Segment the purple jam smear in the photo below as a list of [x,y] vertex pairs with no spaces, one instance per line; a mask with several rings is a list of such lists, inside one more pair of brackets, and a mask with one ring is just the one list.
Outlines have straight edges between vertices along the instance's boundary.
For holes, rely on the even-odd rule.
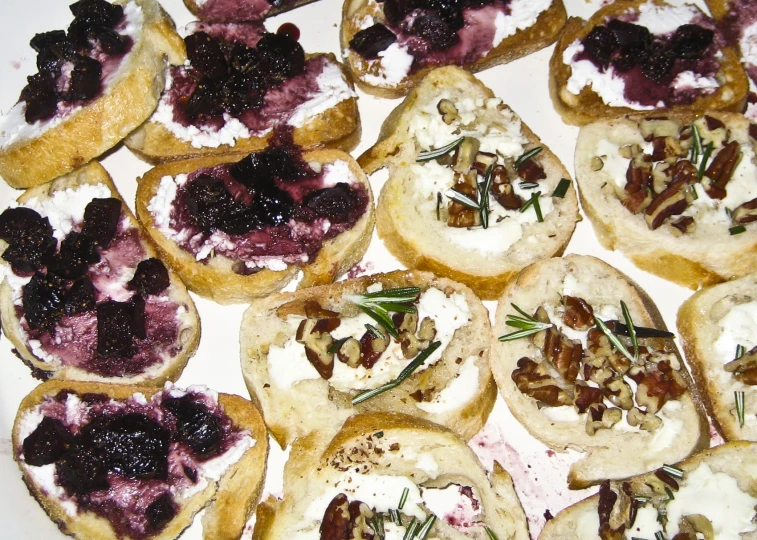
[[[752,25],[757,21],[757,3],[747,0],[736,0],[729,3],[730,11],[719,22],[719,26],[729,44],[736,49],[740,49],[740,42],[746,29]],[[753,63],[746,63],[745,61],[744,66],[747,74],[753,83],[757,84],[757,65]],[[743,56],[747,51],[741,51]]]
[[[232,421],[212,396],[190,388],[186,393],[176,390],[165,390],[156,394],[148,402],[134,397],[121,401],[113,401],[103,394],[84,394],[78,397],[65,390],[53,397],[48,395],[38,408],[45,418],[17,450],[29,466],[56,463],[55,482],[65,490],[65,499],[73,501],[80,509],[94,512],[108,520],[119,537],[146,538],[158,533],[176,515],[178,508],[172,492],[190,488],[198,482],[198,471],[204,462],[224,454],[246,435]],[[210,438],[213,442],[209,449],[206,443]]]
[[208,0],[197,12],[199,18],[206,21],[219,22],[244,21],[257,21],[263,19],[274,6],[280,11],[284,11],[292,8],[296,4],[296,0],[273,0],[270,2],[267,0]]

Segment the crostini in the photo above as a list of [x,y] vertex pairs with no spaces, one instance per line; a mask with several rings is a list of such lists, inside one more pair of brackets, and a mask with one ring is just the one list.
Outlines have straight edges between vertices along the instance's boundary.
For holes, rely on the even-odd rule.
[[213,23],[224,23],[244,21],[258,21],[299,7],[317,0],[235,0],[231,1],[225,0],[184,0],[184,4],[191,13],[200,20]]

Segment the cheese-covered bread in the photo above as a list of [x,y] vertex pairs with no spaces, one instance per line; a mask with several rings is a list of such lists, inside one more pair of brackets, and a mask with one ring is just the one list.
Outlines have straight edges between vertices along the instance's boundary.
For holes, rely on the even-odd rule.
[[743,278],[702,289],[689,298],[679,309],[677,323],[686,357],[696,382],[704,396],[708,411],[715,425],[727,441],[742,440],[757,441],[757,342],[757,274],[750,274]]
[[261,494],[268,452],[267,433],[259,411],[248,401],[238,396],[218,393],[204,387],[194,386],[184,389],[168,385],[163,388],[62,381],[50,381],[39,386],[22,401],[13,427],[12,450],[30,492],[64,533],[82,540],[176,538],[191,524],[196,513],[202,510],[203,539],[238,539]]
[[284,473],[283,499],[270,498],[259,506],[254,537],[261,539],[296,538],[300,539],[431,538],[446,540],[465,538],[497,538],[501,540],[527,540],[529,536],[525,515],[514,489],[510,475],[495,462],[493,472],[488,477],[469,447],[449,430],[425,420],[394,413],[369,413],[352,417],[330,441],[331,433],[315,433],[297,441],[293,446]]
[[523,271],[508,286],[498,304],[494,333],[496,338],[491,353],[492,370],[500,392],[514,415],[533,436],[557,451],[575,450],[581,454],[571,466],[568,479],[570,488],[580,488],[609,479],[619,479],[658,468],[663,464],[680,460],[708,445],[709,433],[704,411],[685,366],[652,300],[632,281],[609,265],[593,257],[571,255],[535,263]]
[[560,161],[521,120],[517,115],[472,75],[457,67],[447,67],[431,72],[390,115],[385,122],[377,143],[358,159],[368,175],[386,167],[389,177],[381,192],[377,209],[377,230],[386,247],[407,267],[430,271],[468,285],[483,299],[497,298],[507,282],[522,268],[538,260],[562,254],[579,219],[577,197],[567,171]]
[[548,522],[539,536],[539,540],[619,540],[625,538],[667,538],[679,540],[742,538],[757,538],[756,508],[757,502],[757,443],[738,442],[722,445],[702,452],[680,463],[665,466],[651,473],[620,481],[605,482],[601,485],[599,493],[565,509]]
[[440,66],[457,65],[471,72],[476,72],[526,56],[553,43],[566,22],[566,12],[562,0],[522,0],[479,2],[464,1],[444,4],[426,0],[419,1],[391,0],[387,3],[373,0],[346,0],[343,6],[340,36],[343,57],[358,85],[365,92],[387,98],[397,98],[405,95],[431,71]]
[[[485,423],[496,397],[496,390],[487,360],[491,334],[487,311],[471,290],[460,284],[422,272],[395,271],[269,297],[253,302],[244,315],[240,338],[242,371],[253,400],[260,406],[273,436],[283,446],[311,432],[338,427],[351,415],[368,411],[390,411],[415,415],[447,426],[465,440],[471,438]],[[385,314],[382,324],[370,315]]]
[[104,168],[95,161],[48,184],[29,189],[0,215],[0,248],[4,278],[0,288],[0,312],[3,330],[25,362],[37,377],[149,385],[161,385],[167,380],[176,380],[196,350],[200,339],[200,323],[196,309],[183,283],[156,258],[156,251],[122,199]]
[[757,218],[757,158],[755,154],[757,127],[740,115],[711,112],[704,115],[655,115],[614,119],[593,123],[582,128],[577,141],[575,157],[576,178],[583,207],[590,219],[600,243],[608,249],[621,251],[639,268],[692,289],[745,275],[757,268],[757,230],[752,222]]
[[166,58],[179,63],[184,56],[184,46],[167,14],[156,0],[118,0],[112,5],[104,0],[72,5],[76,17],[66,33],[62,30],[37,34],[30,43],[38,53],[37,65],[43,67],[22,91],[20,101],[0,119],[0,176],[13,188],[24,188],[42,184],[82,166],[114,146],[152,114],[164,85]]
[[748,89],[748,80],[739,60],[738,52],[729,46],[713,20],[692,3],[669,4],[661,0],[634,0],[609,3],[594,13],[588,21],[575,17],[570,18],[555,48],[550,63],[550,91],[554,107],[566,123],[580,125],[618,115],[647,110],[683,112],[718,110],[740,112],[746,101]]

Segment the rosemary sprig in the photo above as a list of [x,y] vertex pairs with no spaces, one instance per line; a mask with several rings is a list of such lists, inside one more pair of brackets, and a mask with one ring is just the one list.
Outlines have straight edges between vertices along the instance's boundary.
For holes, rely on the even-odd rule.
[[543,217],[539,201],[539,199],[541,192],[539,191],[532,194],[529,200],[521,207],[520,212],[523,213],[531,206],[533,206],[536,213],[538,223],[539,222],[543,222]]
[[675,499],[673,492],[670,488],[666,486],[665,489],[666,495],[667,493],[668,499],[664,502],[667,502],[671,501]]
[[569,179],[562,178],[559,182],[552,195],[552,197],[564,198],[566,194],[571,183]]
[[457,190],[453,188],[449,188],[445,193],[447,197],[463,205],[476,210],[481,210],[481,206],[479,202],[474,200],[468,196]]
[[478,184],[480,207],[479,209],[482,227],[487,230],[489,221],[489,211],[490,207],[489,202],[489,191],[491,186],[493,174],[492,175],[493,165],[490,165],[486,170],[483,183]]
[[494,532],[487,526],[485,526],[485,531],[489,539],[490,540],[498,540],[498,538]]
[[638,340],[636,334],[635,327],[632,320],[630,312],[625,302],[621,300],[620,302],[621,308],[626,326],[633,345],[633,359],[634,361],[638,360],[638,351],[639,353]]
[[[327,349],[327,352],[330,354],[336,353],[341,347],[349,338],[345,337],[334,341]],[[365,325],[368,326],[370,325]]]
[[742,357],[746,352],[746,350],[744,346],[739,344],[736,349],[735,358],[733,359],[738,359]]
[[423,523],[420,529],[416,534],[416,537],[420,540],[425,540],[427,537],[436,520],[437,519],[435,515],[431,514],[426,519]]
[[697,200],[698,198],[698,194],[695,185],[692,185],[687,188],[690,195],[693,200]]
[[542,147],[538,146],[531,149],[523,153],[514,163],[514,168],[517,169],[524,163],[542,151]]
[[674,478],[679,480],[684,478],[684,471],[674,466],[668,465],[663,465],[662,469],[665,473]]
[[440,192],[437,192],[436,216],[437,221],[441,221],[441,206],[443,201],[442,196]]
[[374,397],[382,393],[395,388],[401,384],[408,377],[438,349],[441,345],[440,340],[432,343],[404,368],[397,378],[377,388],[361,392],[352,399],[352,404],[356,405]]
[[594,318],[596,326],[602,331],[609,340],[616,348],[620,352],[633,363],[635,360],[633,354],[630,353],[624,344],[620,340],[607,326],[602,320],[595,316]]
[[413,517],[409,524],[403,537],[403,540],[411,540],[416,536],[416,531],[419,527],[419,523],[415,517]]
[[702,155],[702,159],[700,165],[698,169],[698,178],[701,179],[704,175],[706,168],[707,162],[711,155],[713,150],[713,142],[709,142],[706,146]]
[[347,300],[357,305],[361,310],[372,318],[392,336],[398,339],[398,332],[388,312],[396,312],[411,313],[416,311],[415,307],[409,304],[416,301],[420,294],[420,287],[403,287],[356,295],[344,295]]
[[651,497],[643,496],[635,496],[634,495],[633,500],[638,502],[642,504],[649,502],[651,499]]
[[519,184],[519,188],[527,190],[534,189],[540,186],[539,185],[539,184],[535,182],[520,182]]
[[702,153],[702,140],[699,131],[698,127],[694,124],[692,124],[691,129],[692,133],[693,143],[691,149],[691,162],[696,163]]
[[381,540],[385,540],[386,535],[384,525],[384,519],[382,514],[377,513],[370,519],[370,524],[374,531],[377,537]]
[[403,490],[401,497],[399,502],[398,509],[402,510],[406,502],[407,498],[409,494],[409,490],[406,486]]
[[740,225],[729,228],[729,233],[732,235],[740,234],[745,232],[746,228],[742,225]]
[[377,328],[369,323],[366,323],[365,326],[366,330],[375,338],[378,339],[382,339],[385,337],[383,333]]
[[499,341],[505,342],[510,341],[531,335],[554,326],[550,323],[544,323],[529,315],[516,305],[511,303],[511,306],[522,315],[520,316],[508,314],[506,320],[506,325],[521,329],[499,337]]
[[396,509],[390,509],[389,512],[390,518],[395,525],[402,526],[402,522],[400,512]]
[[655,540],[665,540],[665,537],[663,532],[662,531],[658,531],[656,532],[655,533]]
[[416,162],[423,162],[432,160],[442,156],[457,148],[463,141],[464,137],[461,137],[446,145],[439,148],[420,152],[416,159]]
[[734,391],[734,396],[735,400],[737,417],[739,422],[740,427],[743,427],[745,422],[745,391]]
[[379,438],[383,438],[384,434],[384,432],[383,431],[379,431],[375,433],[374,432],[374,437]]

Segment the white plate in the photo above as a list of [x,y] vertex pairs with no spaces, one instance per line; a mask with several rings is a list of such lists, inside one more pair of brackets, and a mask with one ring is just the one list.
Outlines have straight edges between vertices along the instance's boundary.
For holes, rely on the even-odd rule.
[[[487,426],[470,444],[490,469],[492,459],[497,459],[511,474],[529,518],[532,537],[536,538],[544,523],[546,511],[554,515],[565,506],[586,496],[590,491],[570,492],[564,482],[573,456],[557,454],[532,438],[511,416],[500,398]],[[39,383],[11,352],[11,343],[3,336],[0,347],[0,484],[3,493],[0,506],[1,537],[11,539],[34,538],[64,538],[27,491],[18,468],[12,458],[10,435],[15,414],[21,399]],[[548,63],[553,46],[527,57],[480,73],[478,77],[521,116],[572,172],[574,146],[578,129],[564,124],[553,108],[548,91]],[[28,75],[36,71],[35,52],[27,45],[34,33],[66,27],[72,19],[65,0],[2,0],[3,31],[0,35],[0,111],[5,112],[15,103]],[[244,306],[223,306],[195,297],[202,321],[202,337],[199,349],[178,381],[179,385],[204,384],[216,390],[249,397],[241,376],[239,362],[238,331]],[[577,227],[566,252],[598,256],[627,274],[644,288],[657,303],[669,328],[675,329],[675,316],[680,303],[690,295],[689,291],[639,270],[620,254],[604,250],[599,244],[588,221],[584,219]],[[301,29],[300,41],[307,52],[332,52],[340,57],[338,31],[341,11],[341,0],[321,0],[266,21],[267,28],[274,32],[283,22],[292,22]],[[150,168],[122,147],[118,147],[101,161],[114,179],[125,200],[133,208],[137,177]],[[362,122],[362,141],[352,154],[356,157],[375,142],[382,121],[400,100],[381,100],[360,93],[359,106]],[[399,264],[384,248],[376,235],[361,266],[371,273],[399,268]],[[273,442],[266,490],[279,494],[284,455]],[[193,19],[180,0],[164,0],[163,5],[180,27]],[[598,5],[582,0],[565,0],[569,15],[588,17]],[[20,194],[0,181],[0,210]],[[201,538],[201,528],[197,520],[182,539]],[[375,177],[371,183],[376,196],[380,192],[380,184]],[[486,306],[493,312],[495,303],[489,301]]]

